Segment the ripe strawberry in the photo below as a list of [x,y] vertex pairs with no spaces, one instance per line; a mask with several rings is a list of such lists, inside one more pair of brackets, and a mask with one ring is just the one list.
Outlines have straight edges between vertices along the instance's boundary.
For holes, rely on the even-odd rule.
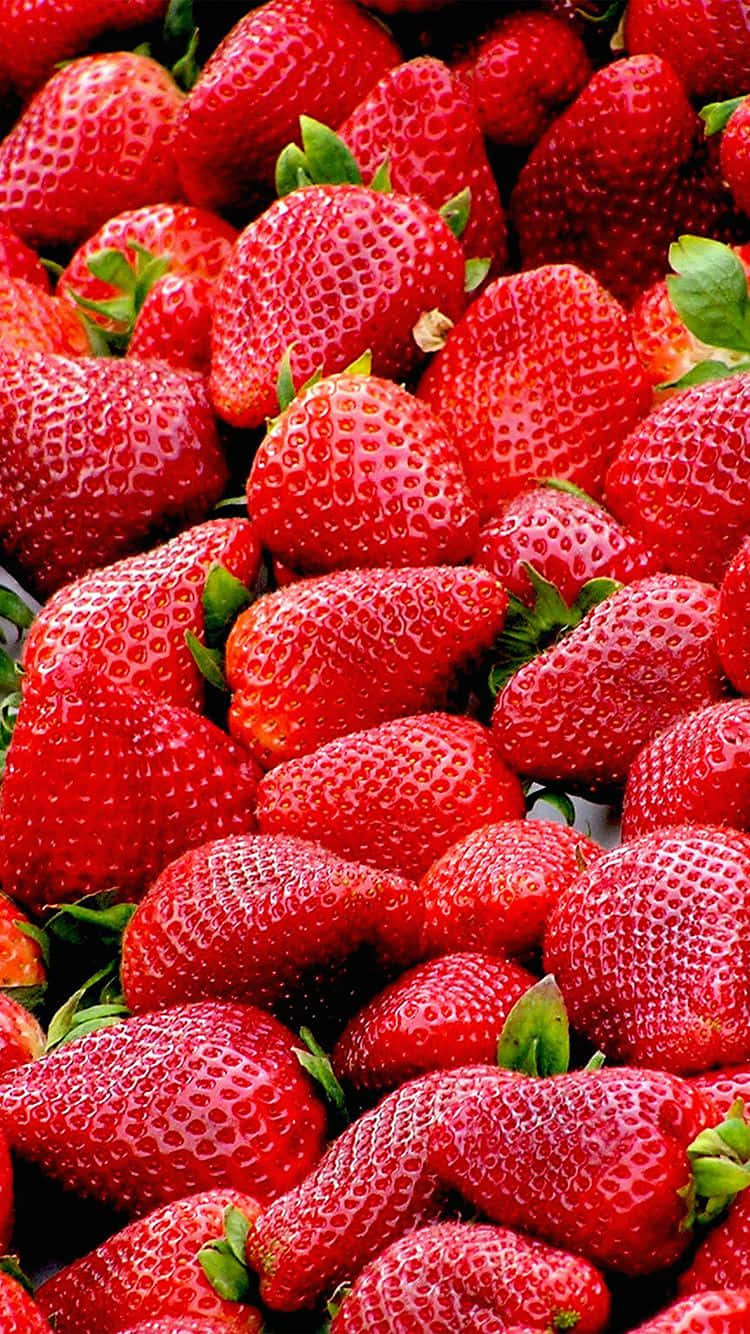
[[39,944],[21,928],[28,924],[25,914],[5,895],[0,894],[0,988],[33,987],[43,985],[45,981],[45,969]]
[[310,754],[291,760],[268,773],[259,785],[257,816],[260,830],[270,833],[293,833],[310,838],[341,854],[417,879],[458,838],[488,821],[524,817],[525,805],[520,783],[500,761],[488,730],[474,720],[442,714],[423,714],[338,738]]
[[250,1221],[256,1216],[259,1206],[254,1198],[235,1189],[212,1189],[165,1205],[112,1235],[96,1249],[43,1282],[37,1293],[37,1301],[59,1334],[114,1334],[127,1328],[160,1329],[161,1318],[180,1317],[179,1330],[205,1329],[223,1329],[229,1334],[261,1331],[263,1321],[256,1308],[220,1297],[201,1268],[197,1253],[220,1232],[226,1210],[238,1210]]
[[[732,194],[736,206],[746,214],[750,212],[750,104],[746,99],[736,109],[729,120],[721,140],[720,149],[720,160],[722,172]],[[745,86],[750,80],[750,60],[747,60],[748,70],[740,86]],[[750,21],[750,7],[748,7],[748,18]]]
[[435,414],[396,383],[368,375],[342,374],[325,378],[303,393],[276,419],[255,455],[247,486],[248,506],[263,545],[287,565],[310,574],[361,565],[432,565],[458,563],[472,556],[478,531],[477,511],[469,493],[457,446]]
[[523,955],[541,944],[546,918],[555,901],[579,875],[583,865],[591,864],[603,851],[577,830],[547,821],[507,821],[481,827],[453,846],[437,860],[422,879],[420,887],[424,896],[423,954],[431,955],[453,950],[485,950],[494,954]]
[[750,396],[750,374],[736,374],[725,379],[698,385],[668,399],[629,435],[608,471],[606,487],[607,503],[618,518],[656,553],[665,567],[678,573],[718,582],[745,534],[750,533],[750,503],[747,485],[747,449]]
[[265,761],[265,767],[309,752],[337,737],[400,717],[442,706],[461,671],[490,647],[503,625],[507,600],[500,584],[486,572],[453,567],[429,567],[424,569],[344,571],[295,584],[263,597],[238,617],[228,638],[226,657],[227,681],[234,692],[230,712],[231,733]]
[[0,1329],[3,1334],[52,1334],[52,1329],[35,1301],[15,1278],[8,1274],[0,1271]]
[[742,1290],[717,1290],[681,1300],[666,1308],[652,1319],[637,1327],[637,1334],[745,1334],[750,1326],[750,1289]]
[[486,136],[495,143],[522,148],[534,146],[553,119],[581,92],[591,74],[591,64],[583,42],[573,26],[552,14],[540,12],[506,14],[485,33],[475,47],[455,68],[467,79],[477,106],[481,126]]
[[0,1123],[15,1151],[68,1188],[126,1211],[140,1213],[190,1193],[222,1186],[251,1191],[260,1202],[267,1202],[302,1180],[320,1156],[324,1140],[325,1114],[294,1054],[295,1036],[269,1015],[251,1006],[207,1002],[139,1016],[86,1034],[5,1075],[0,1083]]
[[684,715],[720,700],[724,688],[714,641],[716,590],[687,576],[657,575],[628,585],[593,608],[577,626],[513,674],[497,699],[491,725],[503,758],[515,770],[541,781],[571,783],[580,788],[596,790],[623,783],[638,751],[659,732]]
[[625,48],[629,53],[654,52],[665,59],[679,75],[689,94],[706,100],[711,97],[729,97],[750,83],[750,50],[748,42],[748,29],[750,25],[750,5],[747,0],[680,0],[676,6],[672,0],[629,0],[626,11],[624,33]]
[[498,1039],[513,1005],[536,982],[534,976],[515,965],[482,953],[447,954],[411,969],[375,997],[347,1024],[333,1051],[332,1061],[337,1077],[358,1090],[385,1091],[428,1071],[470,1064],[495,1064]]
[[554,974],[564,995],[572,1025],[596,1043],[611,1059],[685,1074],[750,1059],[750,989],[742,960],[750,908],[750,838],[735,831],[686,826],[647,835],[604,855],[563,894],[549,916],[545,940],[545,967]]
[[750,540],[746,539],[738,549],[726,571],[719,593],[717,628],[717,644],[723,667],[735,688],[743,694],[750,694],[750,632],[746,612],[750,599]]
[[292,837],[250,835],[213,841],[177,859],[162,872],[129,924],[123,940],[122,983],[129,1006],[138,1011],[209,996],[249,1001],[269,1009],[283,1009],[295,996],[317,1006],[316,991],[330,989],[343,962],[369,945],[371,988],[389,970],[411,963],[417,956],[422,903],[415,884],[336,856],[313,843]]
[[113,888],[121,900],[141,895],[150,880],[175,857],[210,838],[253,829],[257,769],[247,753],[211,723],[187,709],[162,701],[145,691],[117,684],[70,664],[38,680],[25,692],[8,755],[0,798],[0,870],[4,890],[34,908],[75,899],[85,894]]
[[50,290],[49,277],[37,254],[20,239],[6,222],[0,219],[0,271],[10,277],[23,279],[46,292]]
[[[744,1287],[750,1279],[750,1201],[741,1195],[733,1204],[727,1216],[709,1233],[696,1252],[691,1264],[681,1277],[680,1290],[682,1294],[696,1294],[718,1289],[735,1289]],[[749,1328],[740,1324],[736,1327],[740,1330]],[[750,1306],[746,1306],[745,1311],[750,1310]]]
[[54,353],[71,357],[83,357],[91,355],[91,348],[83,324],[75,311],[57,297],[49,294],[38,285],[21,278],[16,278],[0,273],[0,341],[3,346],[22,351]]
[[429,56],[400,64],[383,76],[338,130],[353,154],[366,181],[372,178],[386,159],[392,188],[403,194],[417,196],[438,209],[465,187],[470,190],[470,211],[467,225],[460,238],[466,255],[492,258],[494,271],[504,268],[507,256],[505,220],[495,179],[490,168],[474,104],[468,90],[444,63]]
[[23,239],[43,244],[78,243],[107,220],[126,209],[177,198],[179,190],[172,146],[175,124],[184,98],[166,70],[148,57],[123,52],[85,57],[61,68],[37,93],[0,146],[0,211]]
[[634,760],[628,774],[623,811],[623,838],[633,838],[670,826],[691,823],[728,826],[743,830],[750,830],[750,701],[730,700],[701,710],[682,719],[652,740]]
[[514,189],[512,208],[525,268],[560,260],[579,263],[622,300],[629,301],[663,274],[668,245],[681,231],[714,235],[728,206],[728,196],[721,185],[714,146],[703,139],[702,126],[673,70],[655,54],[620,60],[597,72],[572,106],[559,117],[533,151]]
[[35,1018],[23,1006],[6,994],[0,994],[0,1075],[8,1070],[41,1056],[45,1047],[45,1035]]
[[[238,1326],[223,1318],[204,1318],[167,1317],[160,1319],[143,1321],[120,1332],[117,1334],[233,1334],[237,1330],[241,1331],[248,1328],[254,1331],[258,1328],[257,1324]],[[247,1317],[255,1319],[254,1315],[250,1312]],[[242,1315],[235,1318],[243,1319]]]
[[469,481],[485,517],[495,517],[505,499],[518,493],[529,480],[558,476],[577,483],[593,494],[601,494],[605,467],[618,445],[648,408],[650,395],[637,363],[623,308],[590,276],[568,265],[547,267],[497,280],[475,301],[424,374],[417,392],[444,421],[458,445]]
[[128,347],[128,355],[143,360],[151,358],[158,359],[178,370],[198,372],[208,375],[210,368],[210,339],[212,294],[213,286],[206,278],[168,273],[156,283],[147,296],[136,319]]
[[7,450],[0,488],[0,531],[3,551],[17,561],[34,586],[47,595],[68,580],[146,546],[156,532],[176,523],[198,522],[221,495],[227,472],[202,382],[155,365],[98,358],[76,360],[45,354],[23,354],[0,347],[0,428]]
[[130,685],[186,708],[202,709],[205,683],[185,642],[185,630],[204,640],[204,612],[201,603],[208,572],[218,562],[245,585],[252,585],[257,577],[261,552],[253,527],[241,519],[220,519],[197,525],[149,552],[127,558],[93,572],[59,590],[37,615],[26,640],[22,654],[26,688],[38,677],[47,675],[67,661],[83,665],[95,676],[117,685]]
[[691,1084],[711,1097],[721,1112],[726,1115],[739,1097],[750,1107],[750,1066],[740,1065],[721,1069],[694,1076],[690,1080]]

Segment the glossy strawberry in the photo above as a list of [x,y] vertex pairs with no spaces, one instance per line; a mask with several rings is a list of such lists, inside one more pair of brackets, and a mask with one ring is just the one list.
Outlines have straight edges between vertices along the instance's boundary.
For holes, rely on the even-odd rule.
[[41,1056],[45,1048],[45,1034],[32,1014],[19,1003],[3,992],[0,996],[0,1075],[8,1070]]
[[747,608],[750,601],[750,540],[745,539],[728,567],[720,588],[717,625],[717,643],[723,667],[735,688],[743,694],[750,694],[750,631],[748,627]]
[[631,53],[654,52],[668,61],[684,83],[689,94],[703,99],[729,97],[744,89],[750,81],[750,49],[748,45],[750,26],[750,5],[747,0],[680,0],[676,5],[669,0],[628,0],[623,37],[626,50]]
[[45,968],[39,943],[22,929],[29,921],[13,901],[4,895],[0,895],[0,988],[33,987],[43,985],[45,981]]
[[167,274],[156,283],[147,296],[136,319],[127,354],[141,360],[158,359],[179,370],[208,374],[210,367],[210,342],[212,291],[213,286],[207,279],[191,275]]
[[750,1059],[750,990],[742,960],[750,905],[750,838],[734,831],[685,826],[650,834],[605,854],[562,895],[549,917],[545,939],[545,967],[554,974],[564,995],[572,1025],[604,1050],[609,1059],[687,1074]]
[[49,277],[37,254],[24,243],[4,220],[0,219],[0,272],[14,278],[21,278],[46,292],[50,290]]
[[[728,1214],[707,1236],[698,1249],[690,1265],[681,1277],[680,1290],[683,1294],[695,1294],[723,1288],[735,1289],[744,1287],[750,1280],[750,1202],[741,1195],[732,1205]],[[744,1307],[746,1314],[750,1309],[749,1305]]]
[[573,481],[595,495],[601,494],[605,467],[618,445],[649,406],[648,386],[640,373],[623,309],[592,277],[569,265],[554,265],[496,280],[470,307],[422,378],[418,393],[443,420],[460,450],[468,478],[485,518],[496,516],[505,500],[519,492],[529,481],[554,476]]
[[418,365],[422,355],[412,332],[420,316],[437,308],[448,319],[457,320],[465,304],[463,251],[444,220],[422,200],[379,193],[357,185],[306,186],[277,201],[242,233],[215,291],[211,389],[215,411],[233,426],[258,426],[277,409],[276,382],[283,356],[289,350],[294,384],[302,384],[319,369],[325,375],[342,370],[370,349],[374,374],[400,380]]
[[710,1095],[721,1112],[726,1115],[739,1097],[750,1107],[750,1066],[744,1065],[727,1067],[691,1077],[690,1082],[701,1091]]
[[478,531],[476,508],[468,489],[457,446],[437,416],[399,385],[368,375],[341,374],[324,379],[299,396],[273,424],[255,455],[247,486],[248,507],[263,545],[290,567],[312,574],[360,565],[430,565],[459,563],[472,555]]
[[485,950],[494,954],[524,955],[541,943],[546,918],[555,901],[580,874],[583,865],[591,864],[601,853],[601,849],[577,830],[547,821],[513,821],[484,825],[455,844],[436,861],[423,878],[420,886],[424,899],[423,954],[432,955],[454,950]]
[[34,585],[47,595],[74,577],[147,546],[157,531],[202,519],[221,494],[227,473],[202,381],[149,364],[100,358],[73,359],[45,354],[25,354],[0,348],[0,430],[8,448],[0,486],[0,540],[4,553],[16,560]]
[[84,51],[103,34],[122,30],[160,18],[167,10],[167,0],[88,0],[75,0],[62,6],[54,0],[36,0],[32,7],[22,0],[0,0],[0,75],[8,79],[19,92],[25,95],[33,91],[53,74],[57,64]]
[[257,816],[260,830],[271,833],[295,833],[314,840],[339,853],[417,879],[442,852],[471,829],[493,820],[522,818],[526,809],[520,783],[500,761],[488,730],[474,720],[442,714],[423,714],[341,737],[304,756],[289,761],[266,774],[259,787]]
[[750,1322],[750,1290],[727,1290],[714,1291],[681,1300],[666,1308],[658,1315],[638,1327],[638,1334],[745,1334]]
[[52,1334],[52,1328],[35,1300],[15,1278],[8,1274],[0,1271],[0,1329],[3,1334]]
[[38,285],[25,279],[10,277],[0,273],[0,340],[2,346],[22,351],[55,353],[71,357],[90,356],[91,348],[84,327],[76,312],[57,297],[49,294]]
[[[740,104],[729,120],[721,140],[720,151],[720,159],[722,171],[736,205],[746,214],[750,212],[750,105],[746,100]],[[742,81],[742,88],[750,81],[750,61],[748,61],[748,73]],[[748,20],[750,23],[750,9],[748,9]]]
[[424,569],[345,571],[295,584],[262,598],[238,617],[228,639],[226,659],[227,679],[233,692],[229,726],[234,735],[269,765],[307,753],[335,738],[399,717],[440,707],[456,684],[458,674],[489,648],[503,624],[507,598],[498,582],[486,572],[452,567],[429,567]]

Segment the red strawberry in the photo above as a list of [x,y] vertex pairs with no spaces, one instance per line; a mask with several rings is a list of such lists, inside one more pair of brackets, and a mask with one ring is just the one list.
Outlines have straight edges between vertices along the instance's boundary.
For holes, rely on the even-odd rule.
[[[720,148],[720,159],[723,175],[731,191],[735,204],[745,213],[750,213],[750,103],[745,99],[731,116],[722,137]],[[745,86],[750,80],[750,60],[747,60],[748,72],[744,77],[741,86]],[[748,12],[748,22],[750,22],[750,6]]]
[[685,1074],[750,1058],[750,988],[742,959],[750,917],[750,838],[735,831],[686,826],[650,834],[604,855],[563,894],[549,916],[545,940],[545,967],[554,973],[565,998],[572,1025],[602,1048],[611,1059]]
[[284,1007],[296,993],[317,1005],[316,990],[330,988],[342,962],[368,945],[379,967],[370,969],[374,986],[381,970],[406,965],[417,957],[422,904],[416,886],[401,878],[344,860],[310,842],[283,836],[236,836],[202,846],[175,861],[162,872],[129,924],[123,941],[122,982],[129,1006],[138,1011],[208,996],[228,997],[272,1008]]
[[[682,1276],[679,1290],[684,1294],[704,1293],[711,1290],[727,1288],[731,1289],[742,1288],[750,1282],[750,1201],[741,1195],[732,1205],[728,1215],[711,1231],[698,1249],[689,1267]],[[736,1327],[744,1332],[748,1327],[747,1323]],[[746,1314],[750,1309],[750,1304],[744,1307]]]
[[0,894],[0,988],[33,987],[43,985],[45,981],[45,969],[39,944],[21,928],[28,924],[25,914],[5,895]]
[[261,1331],[263,1321],[257,1308],[221,1298],[204,1273],[197,1255],[221,1230],[226,1210],[239,1211],[249,1222],[258,1214],[257,1200],[234,1189],[211,1189],[163,1206],[111,1236],[96,1249],[46,1280],[37,1291],[37,1301],[59,1334],[114,1334],[127,1328],[159,1329],[167,1317],[166,1329],[177,1329],[167,1318],[180,1316],[179,1330],[226,1330],[228,1334]]
[[156,283],[147,296],[136,319],[127,354],[142,360],[153,358],[163,361],[178,370],[199,372],[208,375],[210,368],[210,342],[212,285],[206,278],[168,273]]
[[499,144],[527,148],[536,143],[551,122],[583,88],[591,75],[591,65],[583,42],[572,25],[544,12],[518,13],[505,15],[483,35],[476,47],[456,67],[467,79],[478,109],[481,126],[488,138]]
[[14,278],[21,278],[46,292],[50,290],[50,284],[47,272],[36,253],[25,245],[6,222],[0,219],[0,272]]
[[497,699],[491,725],[502,755],[513,769],[542,781],[570,783],[592,790],[623,783],[634,757],[652,737],[683,716],[720,699],[724,688],[714,641],[716,590],[685,576],[659,575],[628,585],[593,608],[576,627],[513,674]]
[[45,1035],[35,1018],[23,1006],[6,994],[0,994],[0,1075],[8,1070],[41,1056],[45,1047]]
[[519,235],[522,259],[526,268],[553,261],[572,261],[590,271],[621,300],[629,301],[663,274],[668,244],[682,231],[713,235],[729,203],[721,184],[713,146],[705,142],[700,122],[672,68],[653,54],[619,61],[597,72],[572,106],[551,126],[523,168],[513,195],[512,211]]
[[424,569],[345,571],[298,583],[261,598],[236,620],[228,640],[226,657],[227,679],[234,692],[229,722],[233,734],[269,765],[307,753],[335,738],[398,717],[441,707],[454,685],[458,674],[491,645],[503,625],[507,599],[498,581],[483,571],[449,567],[429,567]]
[[601,493],[606,462],[649,406],[649,390],[638,368],[624,310],[592,277],[571,266],[550,266],[497,280],[475,301],[424,374],[418,393],[443,420],[460,450],[469,481],[485,518],[496,515],[505,499],[518,493],[528,481],[556,475],[577,483],[596,495]]
[[222,1186],[251,1191],[263,1203],[296,1185],[313,1166],[323,1147],[325,1114],[294,1054],[294,1035],[270,1016],[251,1006],[207,1002],[140,1016],[80,1036],[43,1057],[6,1074],[0,1082],[0,1122],[14,1150],[70,1189],[130,1212],[142,1212],[194,1192]]
[[670,826],[691,823],[728,826],[750,831],[750,701],[731,700],[707,708],[680,720],[649,743],[633,762],[628,774],[623,811],[623,837],[633,838]]
[[64,663],[83,664],[97,678],[146,690],[177,705],[201,710],[205,683],[183,638],[187,630],[204,639],[204,614],[201,603],[208,572],[218,562],[244,584],[253,585],[259,571],[260,549],[253,527],[241,519],[221,519],[189,528],[163,546],[94,571],[60,590],[47,603],[34,621],[23,648],[26,689],[35,678],[51,673]]
[[507,256],[505,222],[497,186],[490,168],[473,100],[461,81],[440,61],[428,56],[399,65],[384,76],[338,130],[351,150],[366,180],[370,180],[384,161],[388,163],[389,176],[394,189],[403,194],[418,196],[437,209],[463,189],[470,189],[470,214],[460,240],[467,255],[492,258],[494,270],[503,269]]
[[71,578],[146,546],[154,533],[173,524],[199,521],[221,495],[227,472],[202,382],[154,365],[100,358],[75,360],[44,354],[24,354],[0,348],[0,428],[7,450],[0,488],[0,529],[3,551],[17,560],[32,583],[47,595]]
[[[117,1334],[233,1334],[238,1326],[223,1318],[204,1318],[167,1317],[160,1319],[143,1321],[120,1332]],[[254,1331],[258,1326],[239,1326],[239,1331],[248,1328]],[[248,1317],[255,1319],[253,1312],[248,1312]],[[242,1314],[235,1318],[243,1319]]]
[[242,233],[215,292],[211,391],[216,412],[234,426],[258,426],[276,410],[276,373],[288,349],[295,383],[303,383],[318,370],[327,375],[345,368],[369,348],[375,374],[398,379],[414,369],[422,356],[412,333],[421,315],[436,310],[455,321],[465,305],[463,251],[444,220],[421,200],[379,193],[359,185],[327,185],[298,189],[275,203]]
[[3,1334],[52,1334],[52,1329],[35,1301],[15,1278],[8,1274],[0,1271],[0,1329]]
[[691,1078],[690,1082],[701,1091],[711,1096],[721,1112],[726,1115],[738,1098],[742,1098],[746,1105],[750,1107],[750,1066],[740,1065],[698,1075]]
[[601,849],[578,831],[552,822],[535,821],[508,821],[479,828],[440,857],[423,878],[420,886],[424,897],[423,954],[435,955],[452,949],[486,950],[495,954],[526,954],[541,943],[546,918],[553,904],[585,866],[601,854]]
[[451,0],[365,0],[366,6],[371,9],[390,15],[403,11],[411,13],[420,13],[424,11],[440,9]]
[[435,414],[397,384],[368,375],[344,374],[325,378],[295,399],[273,424],[255,456],[247,485],[248,506],[263,545],[289,566],[309,574],[360,565],[432,565],[458,563],[472,556],[478,529],[476,509],[468,490],[457,446]]
[[717,1290],[682,1300],[666,1308],[652,1319],[637,1327],[637,1334],[745,1334],[750,1326],[750,1289],[742,1290]]
[[624,34],[625,49],[632,54],[654,52],[663,57],[680,76],[689,94],[706,100],[711,97],[729,97],[750,83],[750,5],[747,0],[678,0],[629,0],[626,11]]
[[370,730],[340,737],[308,755],[287,762],[268,773],[259,785],[257,817],[262,832],[295,833],[310,838],[341,854],[415,878],[424,873],[435,858],[472,829],[493,820],[522,818],[526,810],[520,783],[500,761],[488,730],[473,720],[439,713],[395,720]]
[[717,643],[723,667],[736,689],[744,694],[750,694],[750,628],[748,624],[747,609],[750,602],[750,540],[746,539],[738,549],[725,574],[719,594],[717,630]]
[[0,863],[4,890],[35,908],[114,888],[121,899],[141,895],[149,881],[173,858],[208,839],[253,828],[257,769],[250,757],[215,726],[191,711],[129,686],[120,686],[82,669],[67,666],[37,681],[25,694],[8,754],[0,801],[2,836]]
[[658,560],[601,507],[585,495],[563,484],[554,483],[533,488],[514,497],[480,532],[476,563],[492,571],[510,594],[525,602],[533,602],[534,590],[523,563],[531,564],[540,575],[556,587],[565,602],[573,604],[586,581],[602,576],[625,584],[657,572]]
[[183,97],[167,70],[146,56],[123,52],[85,57],[63,67],[39,90],[0,147],[0,207],[11,226],[25,239],[44,244],[78,243],[108,219],[126,209],[177,198],[179,189],[171,142]]
[[410,1334],[418,1328],[434,1334],[455,1334],[456,1330],[506,1331],[511,1321],[521,1321],[535,1329],[574,1328],[582,1334],[606,1329],[611,1302],[604,1281],[593,1266],[579,1258],[496,1227],[459,1223],[441,1223],[414,1232],[395,1242],[368,1265],[345,1298],[331,1325],[332,1334]]
[[22,351],[55,353],[71,357],[90,356],[91,348],[83,324],[75,311],[57,297],[49,294],[37,284],[21,278],[16,278],[0,273],[0,341],[3,347],[8,347]]

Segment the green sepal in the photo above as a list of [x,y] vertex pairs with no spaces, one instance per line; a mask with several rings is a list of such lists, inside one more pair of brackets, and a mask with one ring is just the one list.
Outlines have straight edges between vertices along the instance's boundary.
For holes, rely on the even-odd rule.
[[335,1289],[331,1296],[326,1303],[326,1311],[329,1318],[334,1319],[338,1314],[346,1298],[352,1290],[352,1283],[349,1281],[342,1281]]
[[200,36],[199,31],[196,27],[192,34],[186,52],[171,67],[171,74],[177,84],[183,91],[188,92],[193,88],[200,75],[200,67],[196,59]]
[[602,1069],[606,1063],[606,1054],[600,1050],[596,1050],[591,1056],[582,1069],[582,1073],[595,1073]]
[[526,797],[526,807],[527,813],[531,811],[537,802],[541,801],[558,811],[570,828],[575,824],[576,814],[574,804],[566,792],[553,787],[543,786],[534,791],[529,792]]
[[387,194],[393,194],[393,188],[390,175],[390,163],[389,158],[387,155],[383,160],[369,183],[369,188],[376,192]]
[[492,262],[491,258],[474,258],[466,261],[465,268],[464,291],[470,293],[476,290],[486,278],[491,267]]
[[100,969],[82,984],[56,1011],[49,1023],[45,1051],[48,1052],[85,1034],[121,1021],[129,1015],[129,1008],[121,1001],[111,1001],[101,1000],[91,1007],[80,1009],[83,996],[99,984],[111,982],[116,974],[117,964],[113,962]]
[[511,1009],[499,1039],[497,1049],[497,1063],[500,1067],[534,1076],[546,1077],[566,1073],[569,1067],[570,1055],[569,1027],[563,998],[553,976],[548,975],[529,989]]
[[63,265],[51,259],[40,256],[40,262],[47,272],[56,280],[62,275],[65,270]]
[[190,631],[185,631],[184,640],[202,676],[216,689],[225,693],[229,691],[223,668],[222,654],[219,650],[209,648],[202,644],[195,634]]
[[731,364],[708,359],[698,363],[677,380],[660,383],[657,387],[660,391],[686,388],[708,382],[725,378],[738,373],[743,373],[750,370],[750,361],[744,361]]
[[590,504],[597,505],[598,503],[593,497],[579,486],[568,479],[553,477],[547,477],[539,479],[539,485],[564,493],[574,496],[581,500]]
[[209,570],[204,587],[202,598],[204,617],[206,645],[210,648],[216,648],[223,642],[229,630],[241,611],[251,604],[253,597],[250,589],[218,562]]
[[370,349],[366,349],[359,357],[344,368],[343,374],[353,376],[369,376],[372,372],[372,353]]
[[676,273],[667,277],[667,286],[672,303],[679,317],[694,336],[707,345],[750,353],[750,310],[747,281],[741,262],[729,246],[707,238],[684,235],[669,248],[669,261]]
[[299,118],[302,149],[295,142],[286,146],[277,159],[275,174],[276,189],[279,197],[283,197],[303,185],[316,184],[362,184],[362,175],[354,156],[341,138],[327,126],[311,117],[303,115]]
[[287,348],[283,354],[279,368],[276,385],[277,399],[280,413],[284,412],[294,400],[296,393],[291,366],[291,354],[296,344],[292,343]]
[[333,1111],[337,1120],[343,1124],[348,1124],[350,1119],[342,1086],[335,1075],[328,1055],[314,1037],[310,1029],[303,1026],[298,1033],[305,1048],[293,1048],[295,1056],[302,1067],[321,1088],[329,1105]]
[[100,316],[116,325],[115,329],[108,329],[84,314],[84,322],[94,355],[110,355],[124,352],[127,348],[138,315],[148,294],[157,281],[167,272],[172,262],[172,255],[155,255],[136,242],[128,241],[128,248],[134,254],[134,262],[129,261],[123,252],[115,248],[106,248],[96,252],[87,260],[87,267],[95,277],[113,287],[119,292],[117,296],[96,301],[80,295],[70,288],[70,294],[81,311]]
[[4,586],[0,586],[0,619],[9,621],[19,630],[28,629],[34,621],[35,613],[14,591]]
[[471,209],[471,191],[469,187],[465,187],[444,203],[439,210],[440,215],[447,224],[454,236],[459,239],[465,230],[469,220]]
[[[22,1268],[20,1262],[20,1258],[16,1255],[9,1255],[0,1256],[0,1271],[10,1277],[21,1286],[26,1293],[32,1296],[34,1295],[34,1289],[32,1283]],[[10,1323],[13,1324],[12,1317]]]
[[49,968],[50,958],[50,939],[47,931],[33,923],[20,920],[15,920],[14,925],[18,931],[34,941],[37,945],[41,953],[45,968]]
[[47,985],[42,983],[32,985],[0,987],[0,992],[27,1010],[34,1014],[42,1008],[47,996]]
[[552,1314],[551,1326],[554,1331],[567,1331],[575,1329],[580,1322],[581,1314],[579,1311],[572,1309],[563,1309]]
[[689,1212],[684,1225],[689,1228],[694,1222],[705,1223],[713,1220],[738,1193],[750,1185],[750,1126],[744,1119],[744,1102],[737,1098],[722,1122],[701,1132],[687,1148],[692,1170],[692,1182],[681,1193],[688,1203]]
[[[46,929],[47,935],[52,934],[69,943],[78,945],[84,943],[87,938],[87,933],[81,931],[80,926],[93,927],[99,936],[111,935],[117,939],[121,937],[136,909],[136,904],[125,902],[111,903],[105,902],[90,907],[85,900],[77,903],[62,905],[48,922]],[[91,896],[94,901],[99,896]]]
[[709,137],[724,129],[733,114],[746,99],[746,94],[728,100],[706,104],[700,109],[699,114],[704,123],[704,135]]
[[278,157],[275,169],[275,186],[278,197],[282,198],[299,188],[313,184],[312,179],[308,173],[305,155],[296,143],[291,143],[284,148]]
[[192,89],[200,73],[196,58],[199,39],[199,33],[194,21],[192,0],[170,0],[163,27],[163,39],[172,60],[171,73],[179,87],[188,92]]
[[577,7],[575,11],[576,16],[585,22],[597,26],[603,26],[608,24],[618,18],[625,6],[627,0],[611,0],[611,2],[601,14],[591,12],[582,7]]
[[240,1302],[247,1300],[252,1294],[251,1279],[246,1260],[245,1248],[250,1226],[249,1220],[236,1207],[228,1206],[224,1213],[224,1231],[222,1237],[208,1242],[198,1253],[198,1260],[208,1281],[217,1293],[225,1299]]
[[213,512],[220,513],[228,509],[241,509],[246,512],[247,510],[247,496],[245,494],[238,496],[227,497],[216,503]]
[[7,694],[18,693],[23,674],[21,667],[4,649],[0,648],[0,693]]
[[171,45],[184,46],[190,39],[195,28],[193,12],[193,0],[170,0],[163,24],[163,36],[166,43]]

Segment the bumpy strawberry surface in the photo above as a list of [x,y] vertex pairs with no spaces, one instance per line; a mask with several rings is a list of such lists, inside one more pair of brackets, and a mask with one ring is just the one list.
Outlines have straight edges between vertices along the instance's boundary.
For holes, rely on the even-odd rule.
[[41,985],[45,980],[45,969],[40,945],[21,929],[29,923],[25,915],[6,895],[0,895],[0,988]]
[[744,1103],[750,1107],[750,1065],[739,1065],[725,1067],[721,1069],[692,1077],[690,1081],[694,1086],[710,1095],[723,1115],[728,1113],[738,1097],[742,1098]]
[[0,219],[0,272],[14,278],[20,278],[35,285],[45,292],[50,291],[50,284],[47,272],[36,253],[21,240],[7,223]]
[[735,688],[742,694],[750,694],[750,626],[748,622],[747,609],[750,604],[750,540],[746,539],[739,548],[728,567],[720,588],[717,623],[717,643],[722,665]]
[[36,1302],[14,1278],[4,1273],[0,1273],[0,1329],[3,1334],[51,1334],[52,1329]]
[[[732,116],[722,137],[720,151],[721,168],[736,205],[746,214],[750,212],[750,104],[746,101],[737,108]],[[750,80],[749,72],[746,82]]]
[[686,1294],[700,1293],[723,1288],[742,1288],[750,1282],[750,1200],[741,1196],[732,1205],[726,1217],[706,1236],[680,1281],[680,1291]]
[[725,1289],[709,1292],[674,1303],[657,1316],[638,1327],[638,1334],[744,1334],[750,1325],[750,1289],[738,1290]]
[[0,994],[0,1074],[14,1067],[35,1059],[42,1055],[46,1041],[44,1032],[32,1014],[21,1004],[6,994]]
[[56,353],[72,357],[91,355],[89,341],[79,316],[57,297],[50,295],[34,282],[0,274],[0,340],[3,346],[23,351]]
[[137,318],[128,348],[128,355],[142,360],[152,358],[161,360],[176,369],[208,374],[210,367],[210,335],[213,284],[201,276],[168,273],[153,286],[146,299]]
[[23,0],[2,0],[0,7],[0,76],[9,80],[18,91],[24,94],[30,93],[54,73],[57,64],[83,51],[103,34],[126,29],[160,18],[167,10],[167,0],[88,0],[75,0],[62,6],[54,0],[41,0],[30,6]]
[[731,97],[745,89],[750,81],[750,5],[747,0],[682,0],[676,5],[669,0],[628,0],[623,37],[629,53],[653,52],[664,58],[679,75],[690,94],[705,100]]

